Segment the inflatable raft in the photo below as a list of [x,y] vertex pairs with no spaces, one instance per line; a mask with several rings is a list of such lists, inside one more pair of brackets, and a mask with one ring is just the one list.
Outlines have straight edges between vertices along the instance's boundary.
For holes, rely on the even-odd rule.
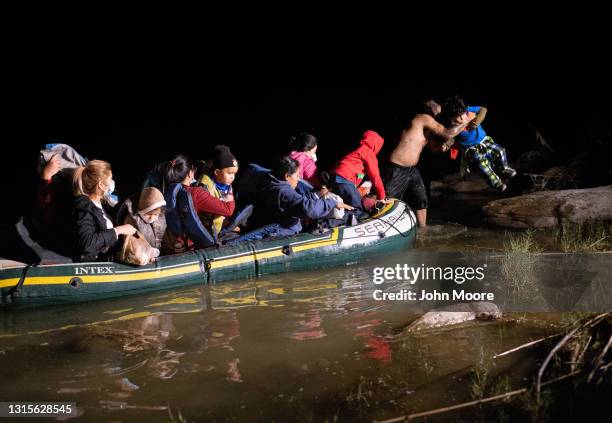
[[195,284],[211,284],[226,281],[256,277],[269,274],[314,269],[355,263],[368,257],[411,247],[416,237],[416,220],[414,214],[405,203],[395,199],[372,217],[353,226],[345,226],[329,229],[322,233],[304,233],[291,237],[275,238],[229,246],[207,248],[174,255],[160,257],[155,263],[140,267],[111,262],[73,263],[65,264],[31,265],[0,259],[0,303],[2,308],[75,303],[175,288]]

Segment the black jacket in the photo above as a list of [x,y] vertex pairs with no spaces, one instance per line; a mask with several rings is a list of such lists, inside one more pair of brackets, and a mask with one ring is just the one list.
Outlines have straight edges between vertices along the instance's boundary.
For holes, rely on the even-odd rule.
[[80,196],[75,200],[73,214],[76,242],[76,252],[74,260],[82,262],[91,261],[104,261],[112,258],[112,254],[119,248],[120,244],[114,229],[106,229],[106,222],[104,218],[104,212],[99,208],[86,196]]

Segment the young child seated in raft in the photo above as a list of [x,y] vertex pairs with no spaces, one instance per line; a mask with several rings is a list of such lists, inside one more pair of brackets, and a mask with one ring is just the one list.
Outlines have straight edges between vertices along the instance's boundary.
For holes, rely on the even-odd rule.
[[[186,191],[190,194],[195,212],[201,218],[207,214],[218,216],[229,217],[233,215],[235,208],[234,195],[229,191],[224,198],[217,198],[206,188],[197,185],[195,178],[196,169],[190,158],[184,155],[177,155],[167,163],[164,178],[166,187],[170,187],[173,184],[181,184]],[[193,248],[193,242],[187,239],[183,239],[179,236],[176,240],[170,240],[175,252],[181,252]]]
[[152,187],[148,187],[142,190],[140,195],[129,198],[124,202],[118,214],[120,220],[121,218],[124,224],[129,224],[135,227],[144,237],[149,244],[153,249],[151,259],[160,256],[160,251],[166,230],[166,222],[163,208],[166,204],[162,193],[156,188]]
[[[214,197],[222,201],[233,201],[233,192],[232,185],[239,168],[237,159],[232,153],[229,147],[222,145],[214,146],[212,163],[209,164],[199,179],[199,183]],[[229,220],[223,215],[206,212],[201,212],[200,217],[205,227],[210,231],[214,238],[220,241],[235,238],[240,230],[240,226],[236,226],[232,231],[226,231]]]
[[461,98],[455,97],[446,100],[443,104],[442,111],[439,116],[441,123],[453,125],[461,121],[464,116],[470,114],[476,115],[466,128],[455,137],[455,143],[460,147],[462,173],[468,172],[470,165],[474,164],[490,186],[502,192],[506,190],[507,186],[503,179],[508,180],[516,175],[516,171],[508,166],[505,149],[500,145],[495,143],[491,137],[487,135],[481,125],[487,112],[486,108],[479,106],[471,106],[467,107]]
[[237,241],[249,241],[276,236],[288,236],[300,233],[302,229],[302,219],[310,219],[314,220],[328,217],[335,208],[339,208],[347,210],[354,210],[350,205],[339,203],[334,199],[321,199],[322,193],[314,191],[305,195],[301,195],[295,190],[299,180],[299,162],[286,155],[280,159],[272,173],[267,175],[256,200],[253,216],[258,228],[237,239]]
[[331,180],[330,182],[332,191],[339,195],[348,204],[359,210],[364,210],[362,199],[358,188],[366,176],[370,179],[376,191],[376,198],[380,201],[386,201],[385,189],[380,175],[377,156],[383,146],[384,140],[379,134],[374,131],[369,130],[364,133],[360,143],[360,147],[343,157],[332,171]]
[[299,177],[314,186],[319,187],[322,185],[317,172],[317,165],[316,167],[317,157],[316,153],[318,146],[318,142],[316,137],[308,133],[301,133],[296,136],[291,138],[290,144],[292,149],[290,157],[298,161],[300,166]]

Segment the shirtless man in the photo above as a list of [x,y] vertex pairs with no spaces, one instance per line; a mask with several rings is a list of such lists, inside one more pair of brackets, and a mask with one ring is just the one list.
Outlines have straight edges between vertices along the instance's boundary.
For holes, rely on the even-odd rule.
[[436,152],[443,152],[448,150],[453,142],[453,138],[466,127],[471,118],[466,114],[454,127],[446,128],[436,121],[434,117],[429,114],[417,114],[412,120],[410,126],[403,131],[398,144],[391,154],[389,162],[384,171],[385,192],[389,198],[401,198],[407,190],[411,194],[410,205],[415,211],[419,227],[426,227],[427,199],[425,187],[419,171],[416,167],[422,150],[426,145]]

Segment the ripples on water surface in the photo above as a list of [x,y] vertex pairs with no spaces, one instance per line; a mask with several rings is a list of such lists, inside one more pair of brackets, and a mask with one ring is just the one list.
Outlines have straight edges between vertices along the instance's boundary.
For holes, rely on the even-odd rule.
[[[0,347],[0,397],[6,400],[76,401],[84,421],[167,421],[170,415],[196,420],[284,421],[365,420],[395,416],[471,398],[465,388],[465,368],[473,363],[482,349],[499,352],[549,332],[549,325],[540,321],[518,326],[507,323],[483,323],[432,335],[407,336],[401,331],[419,314],[395,309],[393,305],[371,300],[373,262],[319,271],[286,274],[252,280],[70,306],[2,313]],[[405,262],[406,251],[375,260],[375,266]],[[457,395],[441,397],[440,391],[449,392],[455,388]],[[508,362],[519,367],[520,354]]]

